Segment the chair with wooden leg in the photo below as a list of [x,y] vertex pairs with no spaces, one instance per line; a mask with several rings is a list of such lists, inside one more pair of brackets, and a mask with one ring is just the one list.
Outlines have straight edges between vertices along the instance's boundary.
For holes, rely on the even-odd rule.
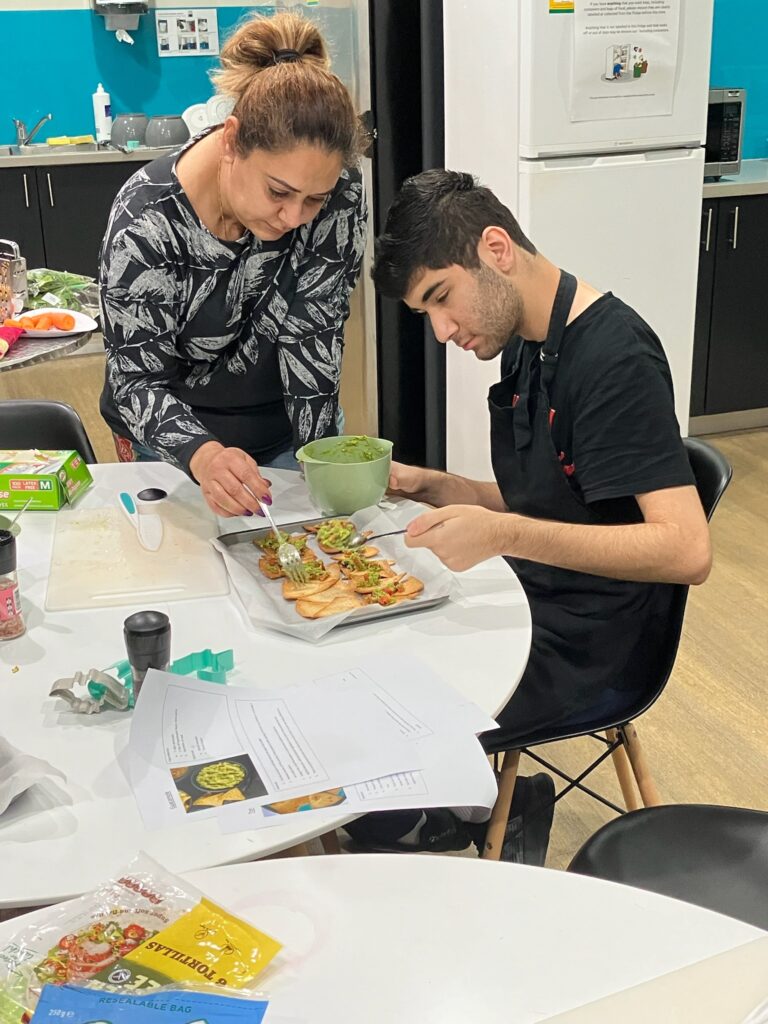
[[[511,736],[501,729],[484,735],[483,743],[487,753],[502,757],[499,775],[499,793],[489,822],[483,858],[500,859],[520,758],[523,753],[565,781],[566,785],[554,799],[559,800],[576,787],[620,814],[627,810],[660,805],[662,800],[653,779],[637,733],[635,721],[653,705],[665,687],[673,668],[681,634],[688,591],[688,586],[678,585],[675,589],[666,637],[666,646],[659,661],[660,669],[655,679],[648,679],[641,690],[635,692],[613,691],[595,709],[580,709],[578,713],[530,734]],[[732,477],[732,469],[726,458],[714,447],[696,439],[689,438],[684,441],[700,498],[709,520]],[[571,777],[533,751],[536,746],[582,736],[591,736],[603,747],[599,756],[576,777]],[[608,757],[612,757],[626,807],[619,806],[584,784],[584,779]]]

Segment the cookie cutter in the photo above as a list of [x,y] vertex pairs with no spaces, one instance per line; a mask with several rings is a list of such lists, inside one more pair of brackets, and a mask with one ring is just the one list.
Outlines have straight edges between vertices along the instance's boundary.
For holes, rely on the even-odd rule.
[[[111,664],[105,670],[91,669],[86,672],[76,671],[73,676],[55,680],[49,696],[63,698],[75,713],[92,714],[99,713],[105,706],[119,710],[126,710],[134,706],[133,683],[130,664],[126,659]],[[226,685],[228,673],[234,668],[234,656],[232,648],[217,653],[208,648],[184,656],[172,662],[168,669],[170,673],[183,676],[193,675],[202,681]],[[77,687],[84,687],[89,696],[80,698],[75,691]]]

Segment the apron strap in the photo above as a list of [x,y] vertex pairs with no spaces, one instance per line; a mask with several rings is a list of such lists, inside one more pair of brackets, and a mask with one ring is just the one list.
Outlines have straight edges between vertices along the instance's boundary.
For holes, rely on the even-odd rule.
[[550,388],[556,372],[558,362],[560,345],[563,337],[577,288],[577,279],[568,272],[561,270],[559,283],[554,302],[549,325],[547,337],[540,352],[540,359],[542,364],[540,378],[541,389],[548,397]]
[[[540,379],[540,390],[548,412],[549,392],[557,368],[560,346],[577,287],[577,279],[568,272],[561,270],[559,283],[554,301],[546,338],[538,354],[541,362]],[[521,376],[518,400],[513,412],[514,422],[515,450],[520,451],[526,449],[531,443],[533,435],[533,414],[530,390],[531,371],[527,369]]]

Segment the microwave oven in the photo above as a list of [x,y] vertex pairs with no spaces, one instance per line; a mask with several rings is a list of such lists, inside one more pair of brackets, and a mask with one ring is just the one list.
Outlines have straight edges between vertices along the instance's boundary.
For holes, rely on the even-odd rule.
[[710,89],[706,134],[704,175],[719,180],[722,175],[734,175],[740,173],[746,98],[745,89]]

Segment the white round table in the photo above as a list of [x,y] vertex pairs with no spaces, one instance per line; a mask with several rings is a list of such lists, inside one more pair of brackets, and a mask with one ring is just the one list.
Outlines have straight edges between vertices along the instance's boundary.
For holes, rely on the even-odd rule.
[[[45,759],[65,773],[66,780],[34,787],[0,817],[0,907],[36,906],[87,891],[96,880],[122,868],[141,848],[175,873],[263,857],[328,831],[327,820],[315,826],[303,815],[283,826],[226,835],[212,818],[158,831],[146,831],[119,761],[127,743],[131,713],[110,712],[89,716],[72,714],[63,702],[47,696],[55,679],[94,667],[103,668],[124,656],[122,622],[134,607],[51,613],[44,610],[55,518],[65,513],[25,513],[18,542],[21,596],[29,631],[23,638],[0,645],[0,730],[10,743],[25,752]],[[501,558],[460,576],[461,597],[437,608],[333,631],[319,644],[311,644],[266,630],[255,630],[246,620],[236,594],[156,606],[171,616],[174,658],[207,647],[234,650],[236,666],[229,683],[274,687],[286,676],[310,679],[355,667],[360,658],[393,652],[414,655],[492,716],[508,702],[525,667],[530,646],[530,613],[522,587]],[[181,472],[163,463],[93,465],[94,486],[80,498],[77,507],[100,508],[115,502],[118,492],[156,486],[203,505],[197,487]],[[284,523],[317,516],[299,474],[270,470],[277,521]],[[254,520],[222,520],[222,532],[253,528]],[[351,819],[339,814],[337,825]]]
[[[208,896],[280,940],[285,948],[257,985],[272,1001],[266,1018],[274,1024],[333,1024],[340,1022],[446,1024],[529,1024],[749,942],[766,934],[753,927],[691,905],[619,885],[557,871],[457,857],[426,855],[344,855],[332,857],[297,858],[217,868],[188,876]],[[0,946],[12,936],[18,921],[0,925]]]

